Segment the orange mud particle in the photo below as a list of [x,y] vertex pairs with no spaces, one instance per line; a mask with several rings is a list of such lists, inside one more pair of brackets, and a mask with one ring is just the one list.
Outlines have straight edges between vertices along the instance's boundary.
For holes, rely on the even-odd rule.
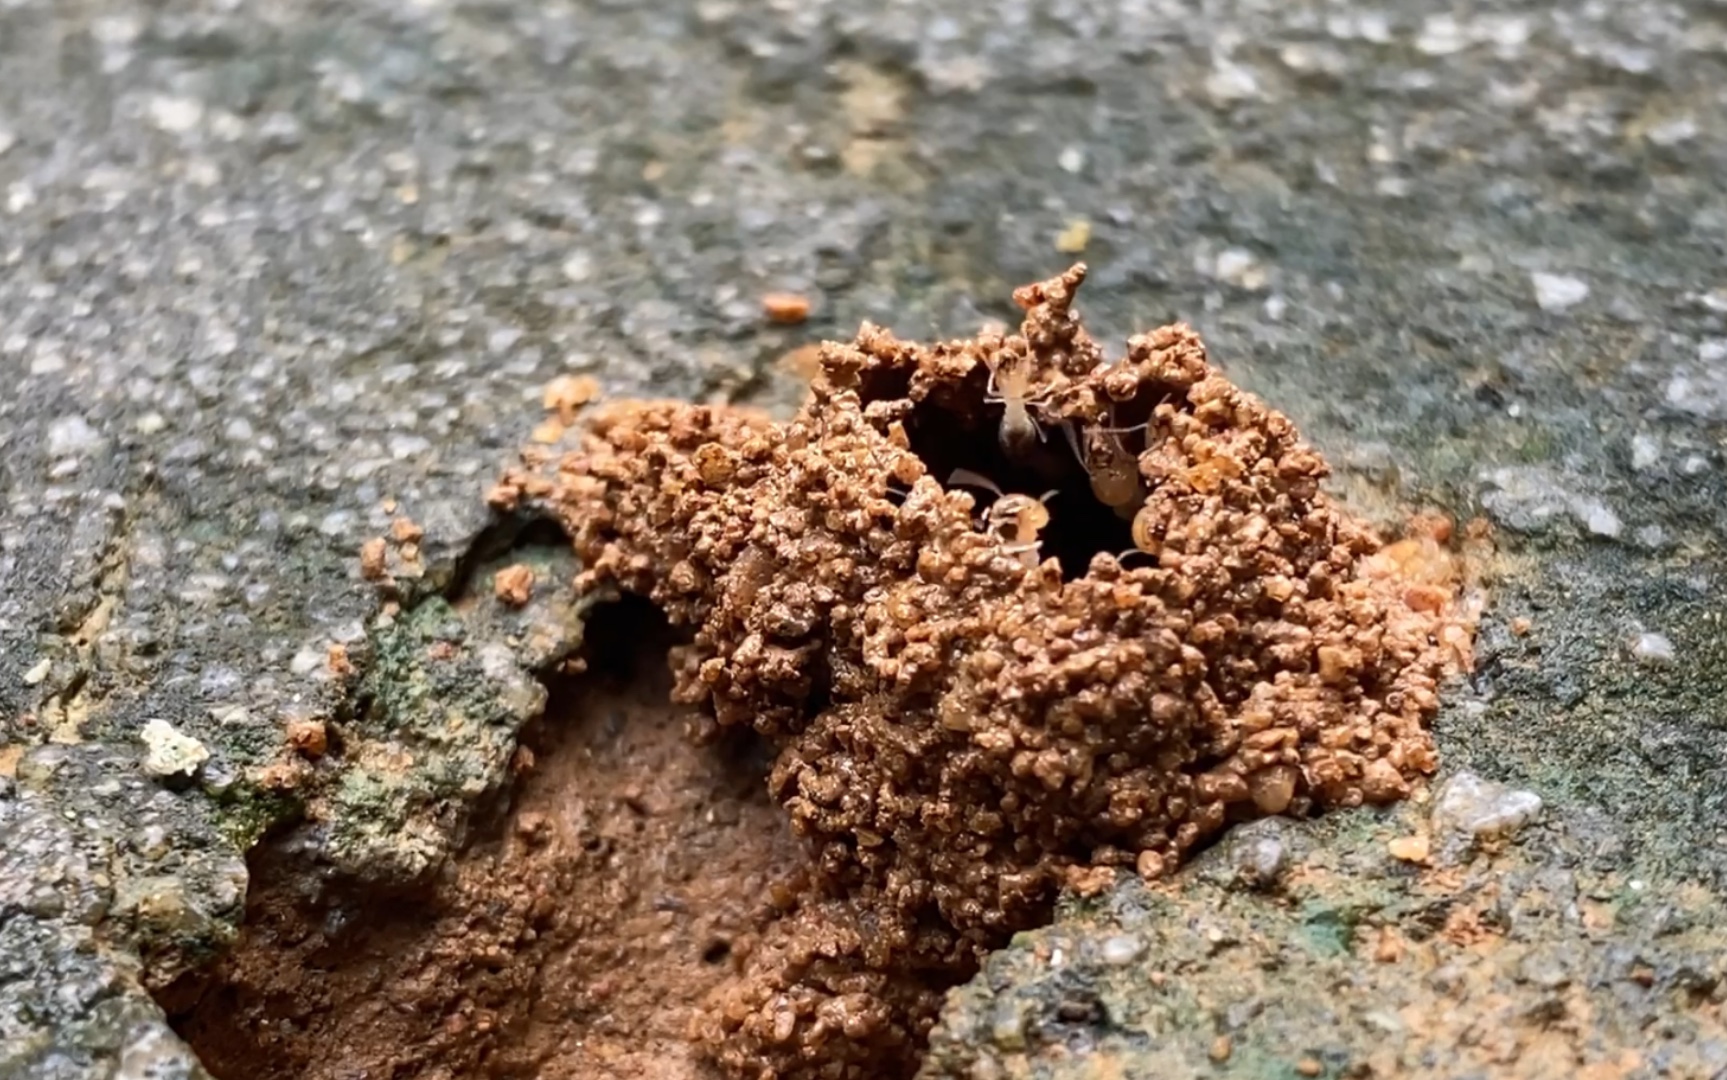
[[811,303],[808,298],[800,294],[780,292],[766,294],[762,301],[764,313],[771,322],[783,325],[799,325],[807,319],[811,309]]
[[535,577],[533,569],[523,564],[516,564],[498,571],[494,577],[494,589],[496,597],[502,602],[513,607],[523,606],[531,599]]
[[1427,864],[1430,856],[1430,842],[1426,836],[1420,834],[1395,838],[1389,842],[1388,849],[1392,857],[1404,862],[1416,864]]
[[375,537],[363,542],[360,553],[360,564],[362,576],[369,581],[378,581],[384,578],[386,574],[387,542],[383,537]]
[[544,409],[548,412],[556,413],[559,421],[566,426],[573,424],[581,408],[598,398],[600,391],[599,382],[591,376],[577,376],[565,375],[552,379],[544,389],[542,400]]
[[[795,909],[765,932],[693,1027],[714,1061],[733,1077],[844,1080],[909,1073],[939,1009],[941,988],[972,976],[987,951],[1048,918],[1059,890],[1104,867],[1132,867],[1155,879],[1233,818],[1400,799],[1436,762],[1428,729],[1443,678],[1458,671],[1474,622],[1455,611],[1449,524],[1425,520],[1391,550],[1321,491],[1327,467],[1285,418],[1213,371],[1196,333],[1178,324],[1133,337],[1110,365],[1070,307],[1086,268],[1015,291],[1021,328],[925,347],[866,323],[851,344],[825,343],[809,402],[786,424],[743,410],[665,402],[613,402],[590,413],[562,455],[532,447],[492,492],[494,504],[552,517],[565,529],[582,561],[581,590],[619,589],[652,599],[689,638],[672,656],[676,698],[704,711],[703,731],[752,727],[777,753],[768,784],[809,854],[808,884]],[[1084,442],[1099,427],[1124,430],[1145,494],[1131,521],[1094,497],[1086,468],[1054,430],[1065,424]],[[1004,440],[1000,371],[1022,375],[1048,440]],[[991,523],[995,500],[1053,493],[1035,550]],[[959,469],[986,477],[1002,493],[942,486]]]
[[315,759],[324,756],[328,749],[328,738],[326,726],[323,721],[314,719],[291,720],[287,726],[287,735],[290,746],[299,753],[309,758]]

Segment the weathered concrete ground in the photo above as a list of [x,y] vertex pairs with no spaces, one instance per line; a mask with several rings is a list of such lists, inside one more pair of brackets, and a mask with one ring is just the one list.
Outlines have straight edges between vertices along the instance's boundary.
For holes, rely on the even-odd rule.
[[[1540,792],[1553,829],[1604,822],[1598,881],[1642,881],[1703,929],[1722,925],[1720,902],[1683,886],[1727,884],[1727,665],[1720,541],[1727,524],[1727,16],[1720,3],[1514,5],[1066,2],[1045,5],[638,3],[278,5],[8,0],[0,9],[0,849],[0,1077],[187,1076],[198,1070],[139,986],[163,984],[231,939],[248,884],[241,850],[313,789],[339,809],[307,860],[388,880],[421,872],[461,838],[460,804],[502,784],[514,732],[544,698],[532,671],[572,648],[569,619],[510,629],[464,627],[414,597],[459,588],[491,474],[537,418],[539,387],[557,373],[594,372],[609,390],[789,403],[798,389],[776,362],[792,346],[876,319],[914,337],[966,332],[1085,245],[1088,321],[1104,341],[1181,316],[1199,328],[1225,371],[1290,413],[1343,469],[1338,488],[1369,515],[1425,503],[1494,520],[1506,559],[1473,684],[1456,692],[1438,730],[1449,763]],[[1610,919],[1597,948],[1646,949],[1659,1015],[1691,1058],[1718,1070],[1696,1012],[1720,1008],[1719,953]],[[364,537],[389,530],[388,499],[424,531],[408,567],[426,575],[391,626],[354,558]],[[1295,963],[1265,990],[1298,1015],[1322,1070],[1373,1021],[1357,1011],[1301,1013],[1330,970]],[[402,775],[332,752],[312,761],[286,744],[321,721],[351,738],[407,745],[425,766]],[[434,687],[409,660],[412,644],[475,633],[464,673]],[[1566,1022],[1610,1031],[1643,1015],[1641,999],[1596,991]],[[772,288],[814,296],[814,319],[796,330],[766,326],[757,299]],[[1311,828],[1317,866],[1343,865],[1367,823]],[[1119,933],[1106,918],[1080,915],[1050,934],[1103,942]],[[1563,911],[1519,919],[1542,942],[1574,941]],[[1113,974],[1125,1001],[1149,1001],[1154,964]],[[1229,1061],[1287,1059],[1249,1024]],[[1482,949],[1467,977],[1492,982],[1514,951]],[[1337,871],[1307,887],[1342,904],[1354,878]],[[1513,999],[1546,1008],[1538,979],[1503,982]],[[1004,955],[997,980],[1048,981]],[[1633,1072],[1661,1068],[1652,1036]]]

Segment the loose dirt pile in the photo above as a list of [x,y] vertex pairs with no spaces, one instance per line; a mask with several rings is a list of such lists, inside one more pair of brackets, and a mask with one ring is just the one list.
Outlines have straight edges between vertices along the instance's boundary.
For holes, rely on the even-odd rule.
[[535,446],[492,494],[497,507],[558,519],[585,564],[579,589],[617,588],[651,599],[691,640],[673,651],[676,699],[698,709],[704,738],[753,728],[776,753],[768,785],[807,847],[810,872],[801,893],[699,1015],[695,1032],[715,1061],[737,1077],[868,1077],[910,1074],[945,988],[972,975],[986,952],[1047,919],[1060,887],[1100,888],[1118,866],[1155,878],[1232,819],[1397,799],[1436,764],[1427,730],[1442,676],[1467,663],[1469,628],[1441,574],[1410,582],[1407,565],[1445,562],[1443,526],[1389,550],[1320,492],[1325,465],[1284,418],[1212,371],[1193,331],[1177,325],[1131,339],[1124,357],[1109,364],[1070,311],[1083,266],[1015,294],[1026,315],[1020,332],[920,347],[866,325],[852,345],[827,344],[810,403],[786,425],[729,408],[627,402],[598,409],[566,453]]

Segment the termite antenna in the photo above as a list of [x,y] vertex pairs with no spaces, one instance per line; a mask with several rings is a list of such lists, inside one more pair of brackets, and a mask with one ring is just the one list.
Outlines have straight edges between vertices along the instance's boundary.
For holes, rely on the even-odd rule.
[[1117,562],[1124,564],[1129,557],[1136,555],[1154,559],[1158,557],[1151,552],[1135,547],[1113,555]]

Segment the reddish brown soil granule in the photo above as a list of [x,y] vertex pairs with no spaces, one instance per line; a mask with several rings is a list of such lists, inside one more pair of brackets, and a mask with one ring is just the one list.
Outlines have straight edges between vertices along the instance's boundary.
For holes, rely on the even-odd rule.
[[218,1080],[353,1080],[357,1078],[625,1080],[688,1080],[711,1075],[686,1037],[695,1010],[750,952],[765,926],[795,901],[801,861],[782,811],[766,797],[762,760],[745,739],[699,748],[686,738],[687,710],[669,702],[669,675],[641,625],[609,626],[596,634],[628,649],[593,661],[594,673],[557,693],[524,761],[535,762],[494,834],[454,860],[428,889],[400,896],[311,897],[318,887],[295,848],[267,845],[254,863],[255,880],[240,941],[213,969],[189,976],[160,996],[176,1026]]
[[[492,494],[496,505],[554,515],[586,564],[579,588],[617,587],[651,599],[694,638],[674,653],[677,700],[700,708],[709,736],[752,727],[777,750],[769,788],[806,844],[813,873],[802,907],[776,924],[696,1025],[708,1052],[736,1077],[868,1077],[909,1075],[945,987],[971,974],[986,951],[1048,918],[1057,890],[1076,868],[1119,866],[1160,873],[1232,819],[1401,798],[1436,763],[1427,730],[1442,675],[1465,661],[1468,633],[1443,582],[1402,576],[1440,542],[1436,527],[1378,559],[1383,544],[1321,494],[1326,467],[1285,418],[1215,373],[1193,331],[1176,325],[1130,339],[1125,356],[1109,364],[1069,308],[1084,266],[1014,294],[1026,313],[1021,332],[924,347],[866,325],[853,345],[826,344],[810,403],[786,425],[735,410],[670,403],[617,403],[594,414],[571,453],[532,447]],[[1137,470],[1138,498],[1105,506],[1092,493],[1113,444]]]

